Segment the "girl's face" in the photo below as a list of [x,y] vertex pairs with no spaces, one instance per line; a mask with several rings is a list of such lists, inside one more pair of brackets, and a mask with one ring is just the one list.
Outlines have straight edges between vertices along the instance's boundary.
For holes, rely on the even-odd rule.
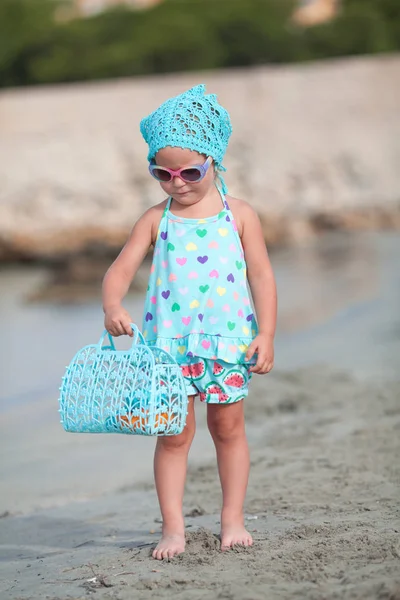
[[[203,199],[214,185],[215,175],[214,164],[212,163],[208,169],[206,174],[201,181],[193,183],[183,181],[180,177],[176,176],[169,182],[160,182],[160,185],[168,196],[172,196],[175,201],[182,205],[189,206],[198,202]],[[176,147],[167,147],[158,151],[155,157],[156,165],[166,167],[175,171],[185,167],[203,165],[208,157],[197,152]]]

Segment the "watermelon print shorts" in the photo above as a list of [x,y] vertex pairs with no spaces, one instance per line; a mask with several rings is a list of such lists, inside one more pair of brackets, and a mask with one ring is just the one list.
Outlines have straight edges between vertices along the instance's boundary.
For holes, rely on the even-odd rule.
[[189,363],[180,366],[186,385],[186,389],[188,396],[199,395],[201,402],[210,403],[234,403],[244,399],[248,394],[248,383],[251,378],[252,374],[249,370],[249,366],[241,364],[233,364],[220,360],[214,360],[197,357],[193,357]]

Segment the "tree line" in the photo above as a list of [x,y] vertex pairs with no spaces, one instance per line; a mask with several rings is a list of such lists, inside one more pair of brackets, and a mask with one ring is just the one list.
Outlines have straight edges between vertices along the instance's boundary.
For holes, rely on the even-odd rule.
[[150,9],[137,11],[123,6],[87,18],[66,20],[59,17],[67,3],[56,0],[0,0],[0,87],[47,84],[182,71],[224,68],[253,65],[289,63],[355,55],[394,52],[400,50],[400,0],[343,0],[338,16],[330,22],[309,28],[302,28],[294,24],[291,18],[295,3],[290,0],[167,0]]

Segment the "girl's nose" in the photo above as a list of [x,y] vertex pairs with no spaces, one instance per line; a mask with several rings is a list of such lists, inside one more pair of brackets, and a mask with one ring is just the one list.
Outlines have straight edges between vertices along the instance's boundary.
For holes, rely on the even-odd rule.
[[172,181],[175,187],[181,187],[185,185],[185,183],[179,176],[175,176]]

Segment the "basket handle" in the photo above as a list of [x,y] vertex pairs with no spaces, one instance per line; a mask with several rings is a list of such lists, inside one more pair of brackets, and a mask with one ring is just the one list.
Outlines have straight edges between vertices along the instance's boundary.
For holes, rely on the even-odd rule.
[[140,341],[142,344],[146,345],[146,342],[143,335],[138,328],[134,323],[130,323],[133,333],[132,346]]
[[[133,333],[132,344],[131,348],[140,341],[142,344],[146,344],[145,340],[142,334],[134,323],[130,323],[131,328]],[[97,346],[99,352],[103,347],[104,341],[107,335],[108,337],[110,346],[112,350],[115,350],[115,346],[114,344],[112,335],[105,329],[102,334]]]

